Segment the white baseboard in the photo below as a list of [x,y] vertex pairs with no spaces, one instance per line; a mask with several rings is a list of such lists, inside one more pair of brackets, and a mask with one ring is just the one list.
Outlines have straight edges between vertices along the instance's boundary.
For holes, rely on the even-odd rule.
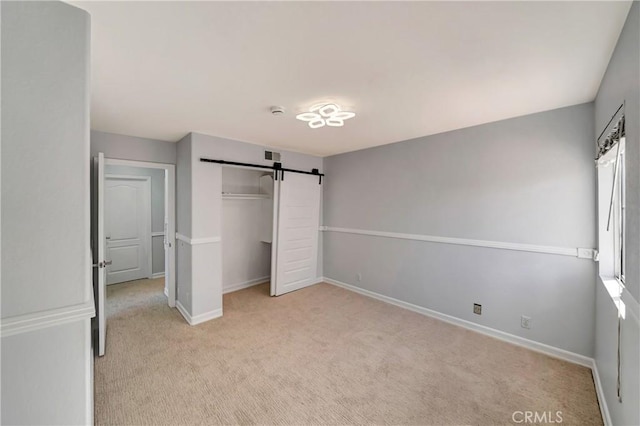
[[385,302],[423,315],[431,317],[474,331],[541,353],[587,367],[593,368],[594,362],[592,358],[548,345],[527,339],[495,329],[481,325],[423,307],[386,296],[345,283],[324,277],[324,281],[330,284]]
[[188,323],[193,326],[216,318],[222,317],[222,309],[218,309],[208,312],[194,316],[191,316],[188,312],[179,301],[176,301],[176,307]]
[[151,275],[151,279],[154,279],[161,278],[165,277],[165,272],[157,272],[159,273],[154,273]]
[[601,415],[603,420],[604,426],[611,426],[613,425],[604,393],[597,366],[597,364],[594,359],[591,367],[593,379],[595,385],[596,393],[599,404]]
[[270,280],[270,276],[266,276],[255,279],[243,282],[230,285],[223,288],[223,294],[225,294],[233,292],[247,288],[267,282]]

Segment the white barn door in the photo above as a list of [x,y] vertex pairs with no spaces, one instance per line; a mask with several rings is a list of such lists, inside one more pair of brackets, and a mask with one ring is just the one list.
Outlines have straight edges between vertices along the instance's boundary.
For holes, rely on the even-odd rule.
[[277,296],[317,283],[317,273],[319,218],[321,187],[318,176],[295,173],[285,172],[284,179],[280,178],[275,182],[274,195],[274,232],[272,260],[272,269],[271,294]]

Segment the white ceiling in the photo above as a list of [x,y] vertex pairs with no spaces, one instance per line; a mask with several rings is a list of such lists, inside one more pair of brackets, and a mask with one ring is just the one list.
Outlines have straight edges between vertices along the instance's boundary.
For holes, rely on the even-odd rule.
[[[174,142],[191,131],[323,156],[374,146],[590,101],[594,98],[631,4],[626,2],[72,2],[92,14],[92,129]],[[358,113],[341,128],[311,129],[293,116],[323,99],[336,102]],[[285,106],[286,114],[275,118],[268,110],[273,105]]]

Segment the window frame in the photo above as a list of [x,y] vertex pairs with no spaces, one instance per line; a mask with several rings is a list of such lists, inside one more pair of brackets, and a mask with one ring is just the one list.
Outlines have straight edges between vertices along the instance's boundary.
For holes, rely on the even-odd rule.
[[626,217],[625,219],[626,199],[625,170],[625,144],[626,140],[624,136],[615,142],[607,152],[597,160],[598,179],[604,181],[598,183],[597,201],[599,214],[598,227],[600,274],[602,280],[614,280],[624,288],[625,278],[625,256],[626,252],[625,237]]

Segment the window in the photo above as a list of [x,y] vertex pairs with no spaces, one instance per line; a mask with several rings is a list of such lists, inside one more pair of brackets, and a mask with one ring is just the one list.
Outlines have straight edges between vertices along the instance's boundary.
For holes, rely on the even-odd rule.
[[625,152],[624,117],[622,117],[611,133],[597,145],[599,149],[597,164],[598,190],[598,227],[599,257],[599,273],[611,297],[618,307],[619,313],[624,318],[625,310],[621,300],[621,296],[624,289],[625,275]]
[[597,161],[598,191],[598,210],[599,272],[602,280],[618,311],[618,325],[617,390],[618,401],[622,402],[621,388],[621,353],[620,348],[622,321],[625,317],[626,310],[622,297],[625,287],[625,190],[625,121],[623,115],[606,138],[597,141],[598,152]]
[[624,242],[625,222],[625,138],[621,137],[611,149],[598,160],[598,195],[600,274],[604,278],[614,278],[624,285],[625,269],[625,246]]

